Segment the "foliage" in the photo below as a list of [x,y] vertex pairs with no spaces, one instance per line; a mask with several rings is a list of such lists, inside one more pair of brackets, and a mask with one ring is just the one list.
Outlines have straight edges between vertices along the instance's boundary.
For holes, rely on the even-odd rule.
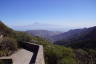
[[[46,58],[48,62],[46,63],[50,64],[54,64],[52,63],[57,64],[70,64],[70,63],[66,61],[71,61],[71,64],[75,64],[76,62],[74,58],[74,54],[72,50],[73,49],[61,47],[57,46],[55,46],[53,47],[47,48],[47,49],[45,53]],[[65,61],[62,60],[66,59],[65,60]]]
[[[32,39],[32,43],[34,43],[38,44],[43,45],[44,49],[45,58],[46,64],[76,64],[75,58],[74,57],[75,55],[72,49],[71,48],[67,48],[62,46],[54,45],[51,43],[47,41],[42,39],[43,38],[35,37]],[[68,62],[66,61],[70,61],[70,63]],[[65,60],[65,61],[62,60],[66,59]]]
[[76,49],[75,52],[75,56],[77,63],[78,64],[96,64],[96,50],[92,49],[84,49],[86,50],[80,49]]
[[19,41],[30,41],[31,40],[31,36],[27,34],[24,32],[18,32],[20,31],[17,32],[16,30],[15,35],[16,39]]
[[4,38],[0,40],[0,56],[6,56],[11,54],[12,53],[14,52],[12,51],[16,51],[18,47],[16,40],[12,38],[6,37],[4,37]]
[[0,21],[0,34],[5,35],[3,36],[8,36],[12,37],[14,35],[14,31],[10,28],[8,27]]

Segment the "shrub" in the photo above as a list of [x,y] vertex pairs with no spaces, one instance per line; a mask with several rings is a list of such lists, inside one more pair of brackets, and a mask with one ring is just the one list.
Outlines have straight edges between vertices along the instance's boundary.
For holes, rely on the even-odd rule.
[[31,35],[24,33],[26,32],[20,32],[16,31],[15,33],[15,37],[18,42],[28,42],[32,40],[32,36],[29,36]]
[[9,55],[15,51],[16,51],[18,47],[17,44],[16,40],[12,38],[6,37],[4,37],[0,42],[0,56],[5,56]]

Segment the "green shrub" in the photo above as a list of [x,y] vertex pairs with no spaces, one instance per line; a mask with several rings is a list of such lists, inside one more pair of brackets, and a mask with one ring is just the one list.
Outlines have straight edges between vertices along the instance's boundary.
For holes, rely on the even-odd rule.
[[15,32],[14,36],[17,41],[20,42],[30,42],[32,40],[32,36],[28,34],[24,33],[26,32],[21,32],[15,31]]
[[9,55],[18,49],[18,46],[16,40],[12,38],[6,37],[4,37],[0,42],[0,56],[5,56]]
[[46,64],[76,64],[76,61],[74,57],[75,57],[75,55],[72,49],[70,48],[68,48],[60,46],[52,45],[51,45],[44,47],[45,49],[44,48],[45,54],[45,56]]

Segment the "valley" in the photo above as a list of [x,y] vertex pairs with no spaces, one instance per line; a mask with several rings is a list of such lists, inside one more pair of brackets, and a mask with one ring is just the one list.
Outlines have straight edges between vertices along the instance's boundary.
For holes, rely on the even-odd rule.
[[[2,37],[0,41],[0,56],[3,57],[1,56],[6,56],[10,55],[21,48],[21,44],[23,45],[27,44],[24,42],[28,42],[36,44],[41,45],[44,47],[44,54],[43,54],[44,56],[45,64],[95,64],[96,62],[95,55],[96,57],[96,48],[95,41],[96,43],[95,37],[96,31],[96,27],[93,27],[81,29],[77,29],[71,30],[67,32],[61,33],[49,31],[43,30],[33,30],[24,32],[18,31],[16,31],[6,26],[4,23],[0,22],[0,32]],[[36,48],[31,48],[35,51],[36,51]],[[46,39],[49,38],[53,40],[53,41]],[[40,51],[39,53],[41,53]],[[21,52],[20,54],[22,54]],[[0,62],[2,62],[1,60]]]

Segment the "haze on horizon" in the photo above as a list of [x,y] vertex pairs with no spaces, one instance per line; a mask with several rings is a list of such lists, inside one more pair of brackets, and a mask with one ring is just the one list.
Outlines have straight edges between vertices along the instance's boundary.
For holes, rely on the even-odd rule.
[[95,26],[96,24],[96,0],[0,0],[0,20],[2,21],[9,26],[17,30],[23,30],[38,29],[42,29],[59,30],[66,30],[75,28],[79,28]]

